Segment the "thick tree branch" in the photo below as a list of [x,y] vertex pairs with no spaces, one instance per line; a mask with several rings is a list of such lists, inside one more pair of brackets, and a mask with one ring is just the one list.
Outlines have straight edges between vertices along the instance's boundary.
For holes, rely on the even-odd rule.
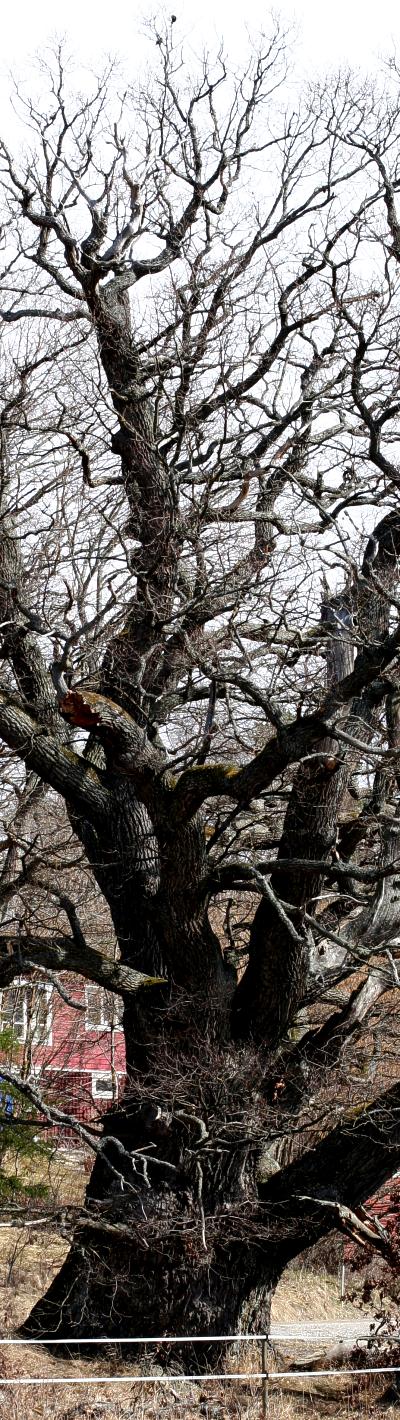
[[79,811],[83,811],[96,820],[107,813],[108,792],[99,774],[80,756],[57,741],[54,736],[45,726],[41,725],[19,704],[8,697],[4,692],[0,692],[0,735],[8,746],[15,751],[28,767],[58,792]]
[[13,978],[24,970],[24,962],[32,969],[36,966],[47,967],[51,970],[72,972],[121,996],[126,997],[145,987],[160,983],[161,978],[152,977],[105,956],[87,943],[81,949],[73,937],[55,935],[49,938],[32,935],[28,933],[15,937],[0,932],[0,988],[9,985]]
[[[258,1187],[263,1207],[260,1217],[274,1222],[281,1236],[287,1239],[288,1258],[314,1242],[332,1227],[331,1203],[338,1203],[354,1210],[378,1190],[385,1181],[393,1175],[400,1162],[400,1087],[398,1083],[364,1106],[349,1110],[343,1121],[313,1148]],[[324,1199],[328,1200],[328,1207],[324,1210]]]
[[[182,773],[171,795],[171,820],[180,824],[190,818],[207,798],[224,795],[238,802],[248,802],[270,786],[289,764],[295,763],[311,752],[321,739],[335,738],[335,720],[338,712],[356,696],[378,679],[397,656],[400,645],[400,627],[379,643],[365,648],[357,656],[353,671],[328,693],[312,716],[304,716],[283,728],[280,733],[269,740],[263,750],[243,767],[222,764],[198,766]],[[383,697],[386,688],[383,683],[381,688],[377,687],[377,696]]]

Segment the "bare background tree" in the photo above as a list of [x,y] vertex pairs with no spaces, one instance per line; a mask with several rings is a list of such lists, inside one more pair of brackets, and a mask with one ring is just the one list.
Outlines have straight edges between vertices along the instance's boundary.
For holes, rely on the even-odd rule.
[[[122,995],[129,1081],[122,1106],[108,1114],[87,1195],[86,1214],[62,1271],[25,1326],[34,1334],[148,1334],[232,1331],[241,1324],[267,1325],[271,1292],[288,1259],[341,1222],[392,1172],[400,1158],[400,1082],[375,1070],[376,1028],[398,984],[398,745],[399,363],[399,76],[392,65],[380,89],[341,78],[298,94],[278,28],[235,76],[221,53],[188,70],[174,24],[149,37],[153,68],[143,86],[125,87],[110,68],[82,94],[76,94],[59,51],[41,71],[37,96],[16,95],[27,128],[23,152],[1,145],[3,206],[0,611],[2,624],[0,714],[4,769],[0,960],[0,984],[40,967],[74,970]],[[365,1072],[349,1113],[349,1053],[364,1028]]]

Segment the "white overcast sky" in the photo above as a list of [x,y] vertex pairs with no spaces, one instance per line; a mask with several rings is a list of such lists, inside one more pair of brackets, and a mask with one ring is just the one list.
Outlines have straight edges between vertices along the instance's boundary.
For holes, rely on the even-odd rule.
[[[347,61],[354,65],[373,69],[378,58],[400,46],[400,16],[395,0],[286,0],[270,5],[261,0],[195,0],[171,0],[171,8],[176,14],[184,33],[198,51],[206,44],[212,48],[216,38],[224,37],[226,49],[236,57],[243,42],[243,22],[247,23],[253,31],[268,26],[268,13],[271,8],[286,21],[293,21],[301,36],[300,53],[302,69],[324,69]],[[15,71],[22,65],[25,71],[30,55],[42,50],[48,41],[65,35],[69,46],[85,63],[96,62],[104,52],[120,54],[128,70],[137,68],[142,48],[140,37],[144,15],[158,13],[157,0],[81,0],[69,0],[61,6],[49,0],[10,0],[2,8],[2,60],[3,80],[7,67]],[[6,89],[4,83],[0,108],[3,115]]]

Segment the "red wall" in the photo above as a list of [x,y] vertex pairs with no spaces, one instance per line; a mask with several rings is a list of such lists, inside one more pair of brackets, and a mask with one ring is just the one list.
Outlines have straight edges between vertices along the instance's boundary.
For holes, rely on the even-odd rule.
[[[36,1046],[32,1053],[34,1064],[66,1070],[102,1070],[109,1072],[113,1066],[117,1073],[125,1073],[125,1054],[124,1035],[121,1027],[117,1027],[112,1031],[108,1028],[87,1028],[85,1022],[85,1011],[75,1009],[64,1001],[54,988],[52,998],[52,1036],[50,1044]],[[85,1005],[85,987],[78,981],[69,979],[67,983],[61,979],[69,997],[81,1005]]]

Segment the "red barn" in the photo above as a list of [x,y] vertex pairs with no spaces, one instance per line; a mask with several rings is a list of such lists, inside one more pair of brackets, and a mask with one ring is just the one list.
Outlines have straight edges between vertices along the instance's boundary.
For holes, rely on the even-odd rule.
[[[67,973],[61,973],[50,980],[28,980],[22,977],[15,980],[12,986],[0,993],[0,1061],[12,1061],[24,1077],[36,1075],[46,1096],[73,1114],[82,1122],[95,1120],[121,1094],[125,1079],[125,1049],[121,1018],[121,999],[93,983],[83,984],[80,979]],[[70,1131],[66,1130],[65,1137],[71,1139]]]

